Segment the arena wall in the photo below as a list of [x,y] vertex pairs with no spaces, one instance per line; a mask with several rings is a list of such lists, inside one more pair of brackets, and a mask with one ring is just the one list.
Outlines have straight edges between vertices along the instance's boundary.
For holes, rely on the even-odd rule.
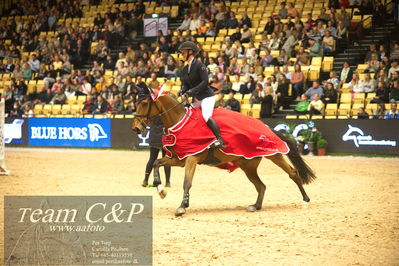
[[[148,147],[148,136],[134,134],[130,128],[132,119],[112,119],[106,118],[102,119],[80,118],[40,118],[18,119],[6,118],[5,139],[6,146],[46,146],[55,147],[59,146],[68,147],[114,148],[137,149]],[[393,120],[327,120],[313,120],[315,126],[327,140],[329,153],[353,153],[389,155],[399,155],[399,121]],[[295,120],[265,119],[265,124],[271,127],[282,129],[286,125],[295,125],[298,132],[307,126],[308,121]]]

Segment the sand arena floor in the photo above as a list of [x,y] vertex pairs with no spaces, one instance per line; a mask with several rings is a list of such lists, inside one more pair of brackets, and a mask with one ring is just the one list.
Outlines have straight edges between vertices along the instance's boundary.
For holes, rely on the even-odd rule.
[[[245,212],[247,205],[255,203],[256,191],[240,169],[230,174],[225,171],[205,166],[198,166],[191,192],[191,205],[184,217],[175,218],[174,212],[180,203],[182,196],[183,168],[172,168],[172,185],[165,200],[160,199],[155,189],[141,187],[144,169],[149,153],[145,151],[86,150],[64,149],[32,149],[10,148],[5,150],[7,167],[12,171],[12,176],[1,176],[0,189],[1,195],[154,195],[154,265],[369,265],[399,265],[399,158],[323,157],[305,157],[317,173],[319,179],[305,188],[311,199],[310,204],[303,204],[299,190],[284,172],[267,160],[263,160],[258,171],[267,188],[262,211],[254,213]],[[3,199],[1,199],[1,231],[3,235]],[[1,258],[3,253],[3,237],[1,241]]]

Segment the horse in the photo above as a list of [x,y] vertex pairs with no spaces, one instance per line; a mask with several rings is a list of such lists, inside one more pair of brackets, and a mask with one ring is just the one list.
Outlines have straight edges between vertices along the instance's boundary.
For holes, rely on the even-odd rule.
[[[223,153],[220,149],[210,148],[198,153],[194,155],[188,156],[183,159],[179,159],[171,147],[172,158],[165,157],[158,159],[154,162],[154,185],[161,184],[159,172],[160,166],[177,166],[184,167],[185,171],[183,187],[183,198],[181,204],[176,210],[175,215],[180,216],[184,215],[189,205],[189,193],[197,165],[205,162],[209,155],[217,159],[222,163],[234,162],[246,175],[249,180],[255,186],[257,193],[257,198],[255,203],[247,207],[247,212],[254,212],[261,209],[266,189],[266,185],[261,180],[257,173],[257,169],[263,157],[257,157],[249,159],[243,157]],[[136,110],[131,127],[135,133],[140,134],[145,131],[150,121],[156,117],[161,117],[165,130],[173,126],[183,119],[186,113],[186,109],[182,102],[180,102],[169,94],[165,94],[160,96],[155,99],[151,97],[151,92],[140,99],[136,104]],[[304,201],[309,203],[310,199],[304,189],[302,184],[308,184],[316,179],[316,175],[309,165],[305,162],[299,153],[296,145],[280,132],[273,131],[279,138],[287,144],[290,151],[286,154],[292,165],[292,167],[287,161],[282,154],[279,153],[266,157],[287,173],[290,178],[294,181],[299,189]]]

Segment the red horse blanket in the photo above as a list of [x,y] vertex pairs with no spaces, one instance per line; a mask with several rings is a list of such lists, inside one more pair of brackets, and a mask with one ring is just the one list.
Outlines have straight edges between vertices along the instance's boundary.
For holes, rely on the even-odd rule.
[[[233,155],[242,156],[248,159],[263,156],[270,156],[278,153],[287,154],[289,151],[288,145],[272,132],[272,130],[259,120],[239,113],[222,108],[216,108],[213,113],[213,117],[219,125],[222,137],[226,144],[226,146],[222,151],[227,154]],[[168,130],[167,134],[163,136],[162,140],[163,146],[167,153],[166,156],[171,157],[172,155],[168,148],[173,146],[173,148],[180,160],[188,156],[197,154],[208,148],[215,142],[216,138],[206,124],[202,116],[201,110],[197,108],[188,108],[185,117],[179,122]],[[222,168],[232,168],[223,164]]]

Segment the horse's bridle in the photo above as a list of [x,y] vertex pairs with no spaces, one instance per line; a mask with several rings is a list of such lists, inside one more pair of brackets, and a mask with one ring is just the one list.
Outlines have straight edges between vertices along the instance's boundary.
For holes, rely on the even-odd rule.
[[[155,101],[150,101],[149,103],[150,105],[148,109],[147,114],[139,114],[135,113],[134,115],[134,119],[139,118],[147,118],[150,122],[154,119],[158,117],[162,117],[162,116],[181,104],[185,104],[185,101],[181,102],[179,102],[170,108],[162,112],[161,111],[156,104]],[[159,112],[157,115],[150,117],[150,115],[152,108],[153,105],[155,105],[155,107]],[[145,129],[148,125],[146,125],[141,119],[139,120],[138,120]]]

